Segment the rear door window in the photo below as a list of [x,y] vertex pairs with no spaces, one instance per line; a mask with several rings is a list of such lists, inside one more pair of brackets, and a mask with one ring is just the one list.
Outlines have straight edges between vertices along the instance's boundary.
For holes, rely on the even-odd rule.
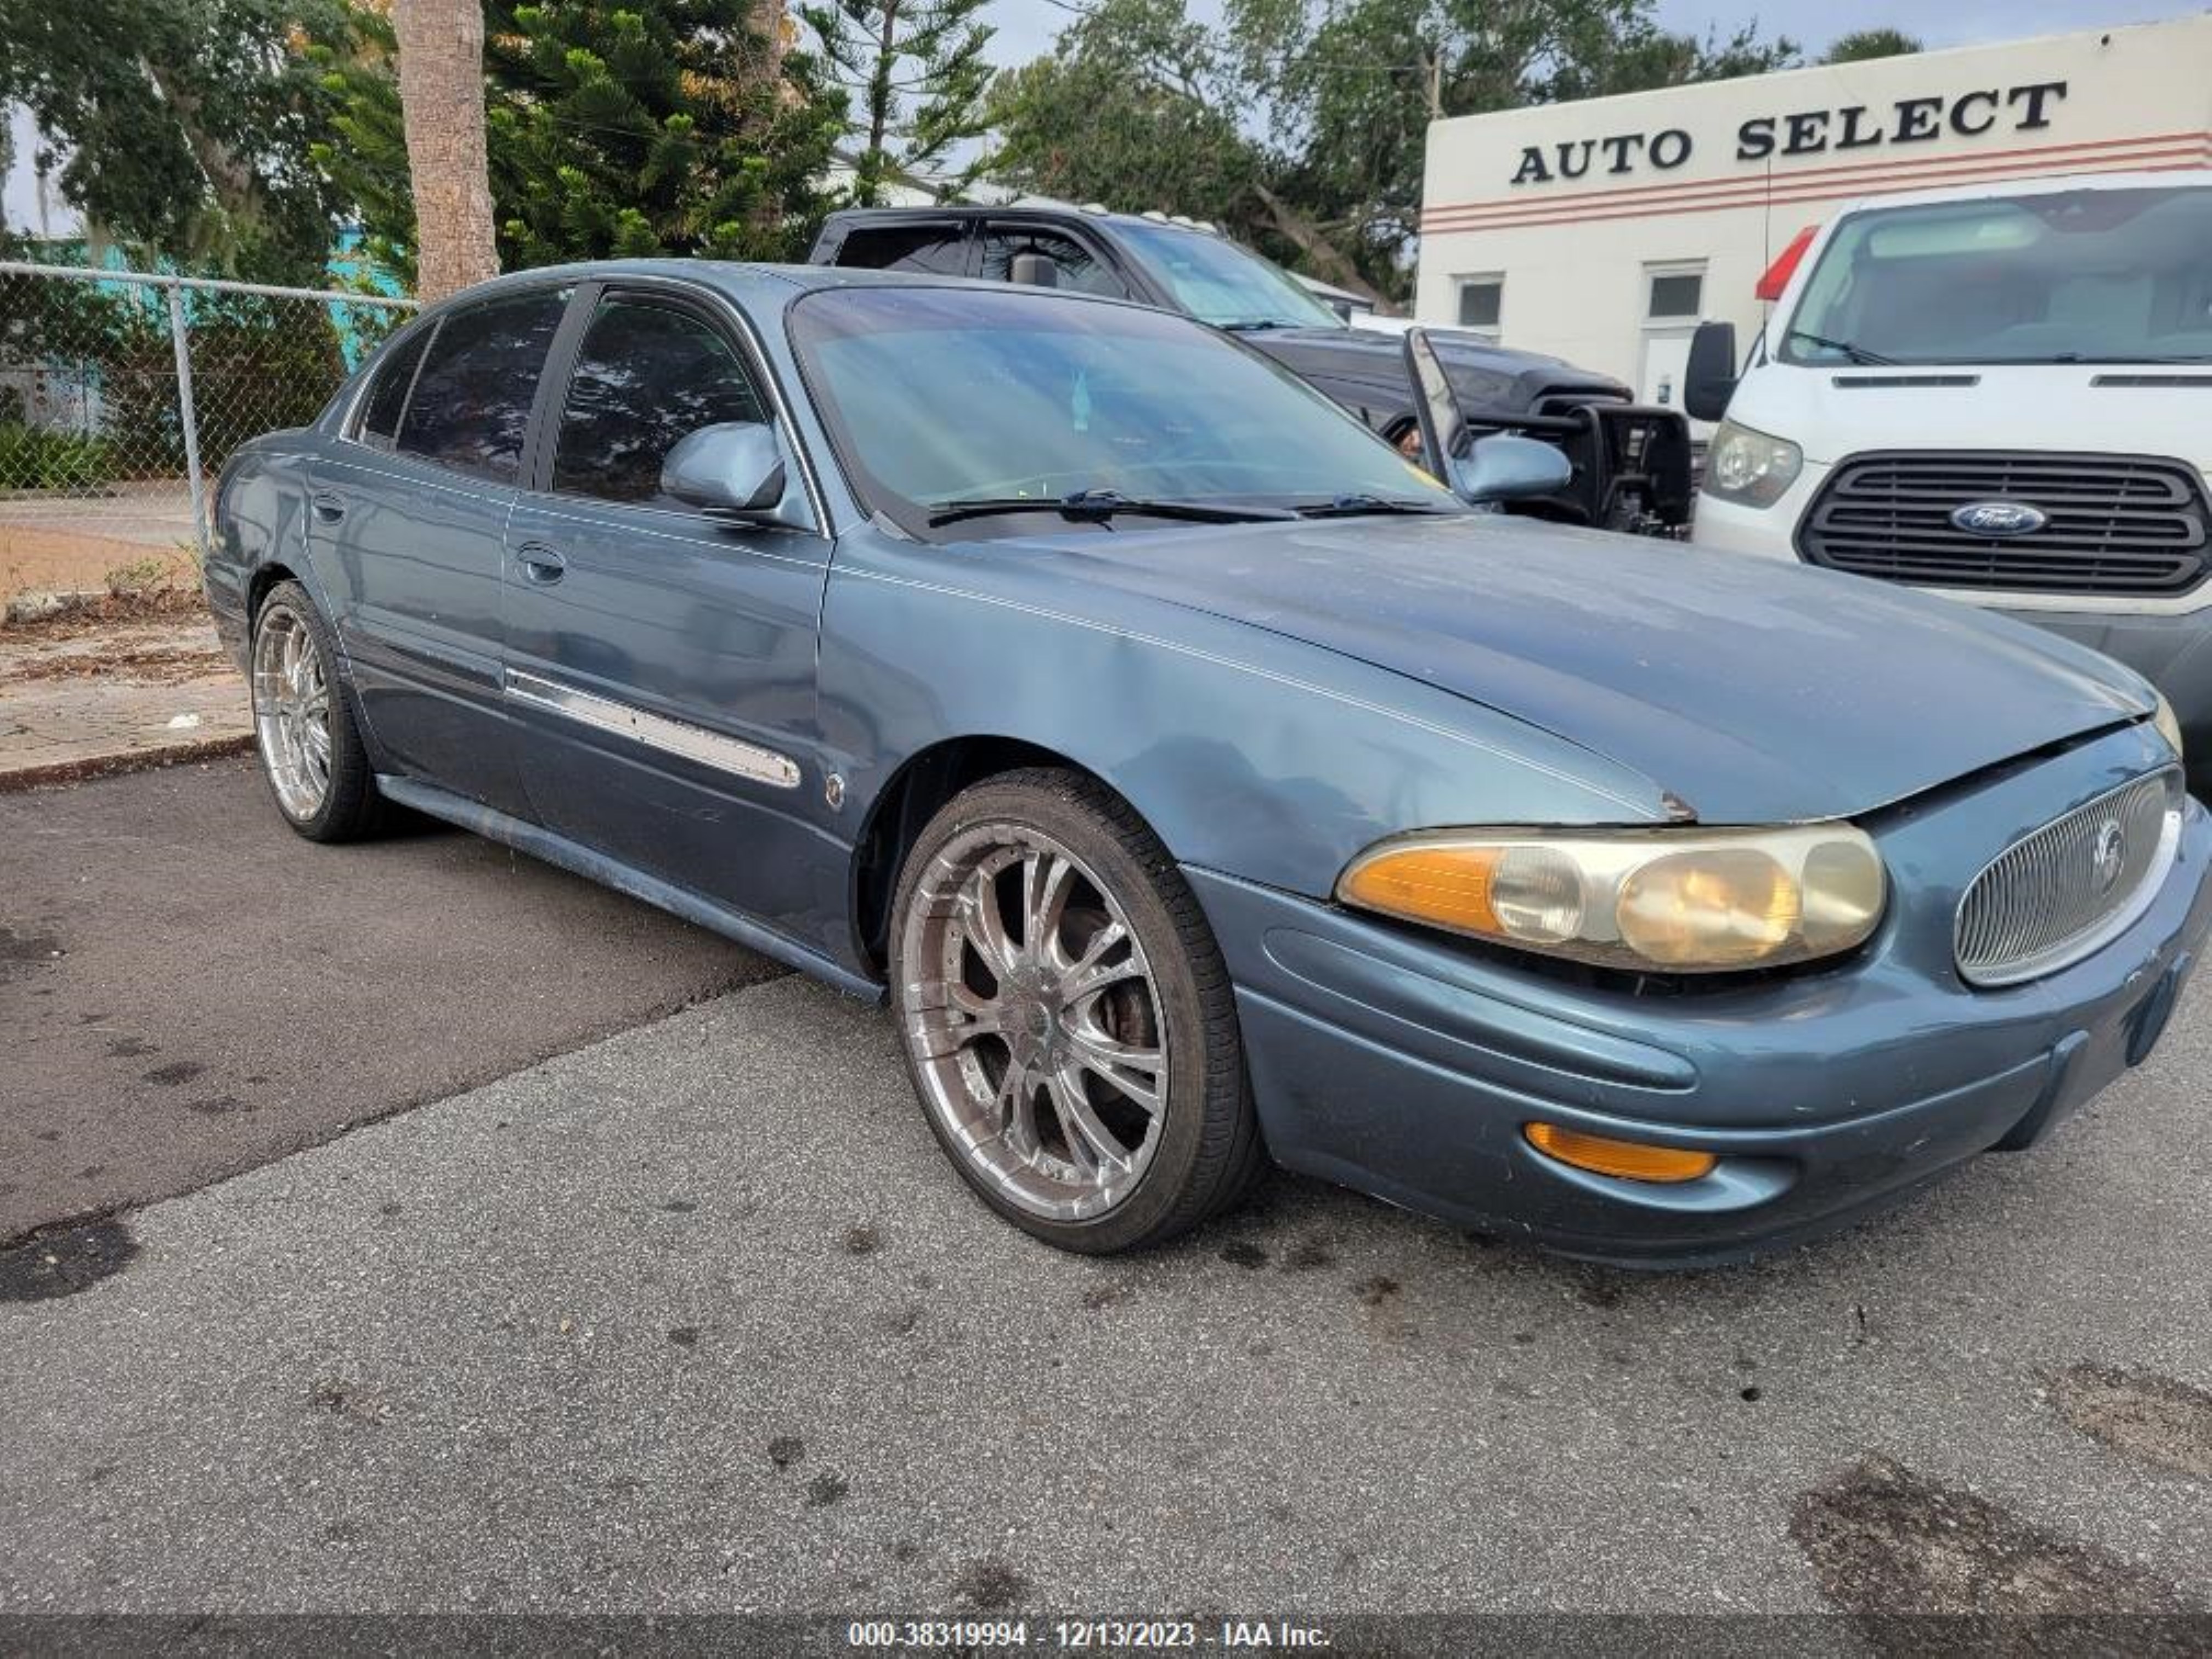
[[614,296],[602,301],[592,320],[567,390],[553,476],[554,490],[626,503],[660,501],[660,472],[668,452],[684,437],[710,424],[765,422],[769,416],[752,376],[734,343],[704,319],[679,307],[644,299]]
[[418,331],[380,364],[360,422],[357,435],[362,442],[380,450],[391,450],[425,349],[437,330],[434,325]]
[[921,272],[956,276],[966,275],[967,253],[963,225],[955,222],[861,226],[850,231],[836,252],[836,262],[840,266]]
[[543,290],[490,299],[455,311],[445,318],[422,362],[400,422],[395,447],[403,452],[494,483],[516,482],[532,401],[545,357],[565,307],[568,292]]

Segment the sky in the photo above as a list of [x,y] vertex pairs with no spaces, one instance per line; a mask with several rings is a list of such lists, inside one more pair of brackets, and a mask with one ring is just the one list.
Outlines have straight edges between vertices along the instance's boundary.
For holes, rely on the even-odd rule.
[[[1665,27],[1678,32],[1730,33],[1743,23],[1756,21],[1765,35],[1788,34],[1814,57],[1838,34],[1884,25],[1901,27],[1934,47],[2000,40],[2125,22],[2155,21],[2205,9],[2204,0],[1946,0],[1939,17],[1930,18],[1928,0],[1659,0],[1658,12]],[[1022,63],[1042,52],[1068,18],[1071,0],[993,0],[988,14],[997,30],[992,57],[1003,65]],[[15,121],[17,164],[4,185],[4,215],[10,226],[36,226],[38,220],[27,159],[32,137],[18,112]],[[1187,0],[1194,17],[1217,21],[1221,0]],[[56,215],[55,230],[66,231],[70,216],[64,210]]]
[[[1788,35],[1814,56],[1839,34],[1882,26],[1901,27],[1932,47],[2017,39],[2118,23],[2159,21],[2206,9],[2202,0],[1946,0],[1937,18],[1925,0],[1660,0],[1657,11],[1666,28],[1703,36],[1710,28],[1726,37],[1744,23],[1757,21],[1764,36]],[[1042,52],[1068,17],[1067,8],[1054,0],[994,0],[988,11],[998,31],[993,57],[1001,64],[1018,64]],[[1220,16],[1220,0],[1187,0],[1193,15],[1210,21]]]

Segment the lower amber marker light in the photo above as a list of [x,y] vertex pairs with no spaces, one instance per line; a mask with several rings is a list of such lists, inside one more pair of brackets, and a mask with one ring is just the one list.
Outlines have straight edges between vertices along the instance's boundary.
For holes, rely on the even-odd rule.
[[1617,1178],[1664,1183],[1677,1183],[1697,1180],[1711,1172],[1719,1161],[1712,1152],[1661,1146],[1596,1135],[1537,1121],[1523,1126],[1523,1133],[1530,1144],[1544,1154],[1573,1167]]

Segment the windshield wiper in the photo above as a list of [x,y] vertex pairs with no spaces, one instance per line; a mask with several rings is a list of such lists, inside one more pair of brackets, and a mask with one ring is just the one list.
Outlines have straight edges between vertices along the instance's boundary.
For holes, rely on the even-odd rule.
[[1224,331],[1232,332],[1261,331],[1298,326],[1280,318],[1257,317],[1227,320],[1215,325]]
[[1300,516],[1310,519],[1395,514],[1422,515],[1449,515],[1459,509],[1411,500],[1381,497],[1369,494],[1353,493],[1337,495],[1328,501],[1303,504],[1294,509]]
[[1789,331],[1789,337],[1805,341],[1818,347],[1840,353],[1854,363],[1867,366],[1896,366],[1896,360],[1874,352],[1849,341],[1837,339],[1793,327]]
[[1144,516],[1201,523],[1231,524],[1296,518],[1291,511],[1262,507],[1216,507],[1200,502],[1133,498],[1112,489],[1079,490],[1057,498],[1028,497],[996,497],[943,502],[927,521],[931,528],[975,518],[1024,513],[1056,513],[1079,521],[1102,521],[1118,515]]

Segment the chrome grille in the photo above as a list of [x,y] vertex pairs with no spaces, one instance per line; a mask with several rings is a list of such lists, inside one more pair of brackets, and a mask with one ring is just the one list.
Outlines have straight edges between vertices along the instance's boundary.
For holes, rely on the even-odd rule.
[[[2194,588],[2212,568],[2212,516],[2200,475],[2184,463],[2154,457],[1989,452],[1899,452],[1857,455],[1839,465],[1804,518],[1796,540],[1808,562],[1881,579],[1929,586],[1992,591],[2170,595]],[[2033,505],[2049,521],[2035,532],[1996,539],[1970,533],[1951,522],[1954,510],[1984,501]]]
[[2185,795],[2179,772],[2170,769],[2136,780],[2077,808],[2015,842],[1978,874],[1960,904],[1956,921],[1956,956],[1963,978],[1982,987],[2013,984],[2058,969],[2092,953],[2136,921],[2155,895],[2177,849]]

